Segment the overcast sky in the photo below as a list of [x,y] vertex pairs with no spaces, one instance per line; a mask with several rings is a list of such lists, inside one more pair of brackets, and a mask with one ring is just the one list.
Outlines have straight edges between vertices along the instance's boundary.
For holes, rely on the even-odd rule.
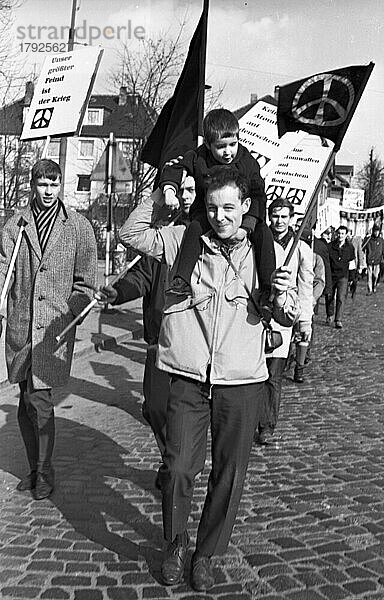
[[[379,156],[384,160],[384,65],[383,48],[384,26],[384,0],[247,0],[210,0],[207,59],[207,82],[215,89],[225,86],[221,101],[226,108],[235,109],[248,103],[251,93],[273,95],[275,87],[316,73],[352,65],[375,63],[375,67],[349,128],[337,157],[338,164],[353,164],[357,168],[367,159],[370,148],[374,146]],[[159,35],[175,36],[184,18],[187,23],[183,36],[186,51],[202,8],[202,0],[77,0],[76,25],[87,42],[92,34],[105,50],[94,92],[108,92],[106,75],[116,61],[116,53],[119,47],[117,27],[121,27],[119,35],[124,42],[130,34],[130,46],[133,52],[140,42],[137,37],[143,36],[157,39]],[[62,37],[61,27],[69,25],[73,0],[23,0],[15,15],[15,47],[19,49],[26,72],[34,67],[38,74],[45,52],[26,52],[26,42],[53,42],[53,27],[57,27],[57,42],[67,41],[67,34]],[[101,32],[104,27],[108,27],[106,36]],[[37,31],[39,26],[48,28]]]

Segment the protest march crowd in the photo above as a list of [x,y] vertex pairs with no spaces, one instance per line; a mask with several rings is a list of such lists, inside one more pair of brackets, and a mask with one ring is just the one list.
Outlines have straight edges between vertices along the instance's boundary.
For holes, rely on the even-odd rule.
[[30,471],[17,485],[18,492],[31,491],[36,501],[50,496],[55,484],[52,457],[56,435],[52,391],[69,380],[75,337],[75,326],[63,337],[60,332],[94,300],[115,305],[143,297],[144,338],[148,345],[143,382],[143,415],[154,433],[162,464],[154,484],[161,490],[165,547],[161,570],[163,585],[176,585],[182,580],[189,542],[188,525],[195,479],[205,465],[208,429],[210,425],[212,466],[191,564],[191,586],[197,591],[209,590],[215,583],[210,558],[226,552],[237,514],[252,444],[269,445],[278,426],[284,371],[294,365],[293,378],[299,384],[305,380],[305,365],[313,359],[314,318],[324,297],[327,323],[342,330],[346,293],[355,294],[357,278],[367,277],[367,295],[375,294],[384,258],[384,243],[378,223],[366,239],[351,238],[346,227],[325,231],[316,239],[311,230],[295,231],[293,203],[281,196],[268,204],[258,163],[239,141],[239,122],[229,110],[215,108],[204,119],[204,144],[166,163],[159,176],[157,188],[135,208],[119,232],[121,244],[138,252],[142,258],[112,285],[105,285],[96,291],[97,246],[90,223],[73,210],[67,210],[60,197],[61,173],[59,165],[48,159],[37,160],[31,171],[31,202],[7,221],[2,234],[0,261],[0,289],[9,288],[5,325],[5,346],[9,381],[20,385],[18,420]]

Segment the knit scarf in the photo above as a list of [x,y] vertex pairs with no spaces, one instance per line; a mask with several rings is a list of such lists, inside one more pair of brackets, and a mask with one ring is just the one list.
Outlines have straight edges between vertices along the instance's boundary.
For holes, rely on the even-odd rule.
[[44,209],[39,207],[34,197],[31,202],[31,207],[35,222],[39,241],[42,253],[44,253],[47,244],[53,227],[60,208],[60,202],[58,199],[51,207]]

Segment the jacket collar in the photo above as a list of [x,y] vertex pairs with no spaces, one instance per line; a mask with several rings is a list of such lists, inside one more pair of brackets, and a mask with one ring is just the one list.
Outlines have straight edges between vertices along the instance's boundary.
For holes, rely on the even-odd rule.
[[[37,257],[41,260],[42,254],[32,210],[30,204],[20,211],[20,216],[25,222],[25,233],[29,240],[31,246]],[[68,219],[68,212],[60,199],[60,208],[43,256],[45,256],[50,252],[51,252],[61,233]]]

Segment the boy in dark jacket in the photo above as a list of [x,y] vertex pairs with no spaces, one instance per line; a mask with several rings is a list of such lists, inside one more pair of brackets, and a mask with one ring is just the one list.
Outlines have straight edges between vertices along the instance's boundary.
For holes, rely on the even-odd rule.
[[239,231],[238,237],[239,241],[248,233],[254,248],[260,287],[262,295],[261,302],[267,302],[270,294],[271,276],[276,267],[273,237],[265,222],[266,206],[266,197],[258,163],[244,146],[238,142],[239,124],[234,114],[225,109],[216,109],[207,113],[203,123],[204,143],[195,150],[190,150],[182,157],[165,165],[160,178],[160,186],[164,193],[166,205],[172,207],[178,207],[177,193],[182,179],[183,169],[196,180],[196,199],[191,208],[190,214],[192,221],[184,237],[179,264],[172,286],[173,293],[186,293],[189,287],[192,272],[201,251],[200,236],[210,229],[207,219],[204,201],[206,188],[206,180],[211,167],[219,165],[230,165],[241,173],[248,181],[250,188],[251,205],[248,214],[244,217],[242,227]]

